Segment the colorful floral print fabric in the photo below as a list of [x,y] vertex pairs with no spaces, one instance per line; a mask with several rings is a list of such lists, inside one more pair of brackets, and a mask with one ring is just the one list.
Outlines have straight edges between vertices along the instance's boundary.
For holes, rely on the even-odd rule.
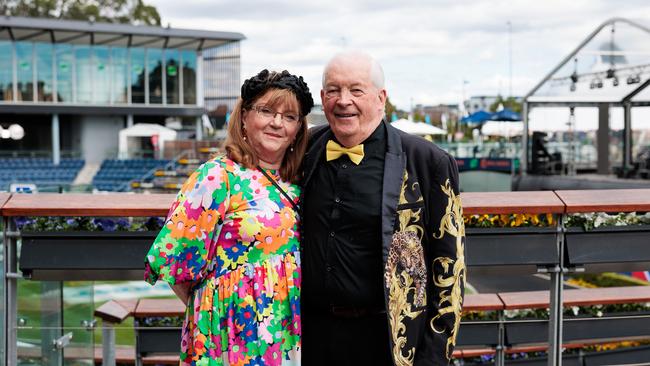
[[[183,327],[181,345],[181,365],[292,365],[300,363],[300,290],[299,219],[290,202],[260,171],[248,169],[222,156],[206,162],[185,182],[170,210],[164,228],[160,231],[145,260],[145,278],[150,284],[162,279],[170,284],[190,283],[193,289]],[[282,181],[275,171],[267,170],[295,202],[301,191],[298,186]]]

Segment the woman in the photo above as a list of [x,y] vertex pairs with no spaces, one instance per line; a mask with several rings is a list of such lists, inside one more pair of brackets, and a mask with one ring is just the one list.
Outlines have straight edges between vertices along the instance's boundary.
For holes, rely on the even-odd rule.
[[187,306],[181,344],[181,365],[291,365],[300,363],[300,296],[299,217],[297,212],[300,189],[297,185],[299,168],[307,143],[307,124],[305,118],[313,106],[311,94],[304,80],[285,71],[278,73],[265,70],[243,83],[239,99],[230,118],[224,156],[218,156],[203,164],[184,184],[171,208],[165,225],[154,242],[145,260],[146,268],[145,279],[152,284],[159,280],[168,282],[176,294]]

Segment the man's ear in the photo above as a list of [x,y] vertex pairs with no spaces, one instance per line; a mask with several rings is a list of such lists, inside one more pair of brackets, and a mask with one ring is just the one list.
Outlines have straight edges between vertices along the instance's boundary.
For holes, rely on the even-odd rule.
[[385,104],[387,99],[387,94],[386,89],[381,89],[378,94],[379,99],[382,105],[382,109],[385,108]]
[[325,103],[325,100],[324,99],[325,93],[323,89],[320,90],[321,103],[322,107]]

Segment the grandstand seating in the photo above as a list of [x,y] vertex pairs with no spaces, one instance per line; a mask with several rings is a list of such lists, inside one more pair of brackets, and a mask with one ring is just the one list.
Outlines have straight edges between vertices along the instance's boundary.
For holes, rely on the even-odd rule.
[[132,182],[130,189],[136,192],[161,193],[174,193],[178,191],[191,173],[192,173],[203,163],[211,158],[218,153],[224,153],[220,147],[199,147],[192,150],[187,150],[175,157],[173,164],[169,164],[163,169],[157,169],[151,174],[140,177]]
[[12,183],[28,183],[35,184],[39,190],[55,187],[59,187],[71,184],[85,163],[83,159],[75,159],[67,158],[61,159],[60,164],[54,165],[51,158],[0,158],[0,191],[7,191]]
[[129,182],[135,179],[139,179],[153,169],[162,168],[171,161],[163,159],[108,159],[103,161],[100,169],[93,179],[93,186],[100,191],[125,191],[129,190]]

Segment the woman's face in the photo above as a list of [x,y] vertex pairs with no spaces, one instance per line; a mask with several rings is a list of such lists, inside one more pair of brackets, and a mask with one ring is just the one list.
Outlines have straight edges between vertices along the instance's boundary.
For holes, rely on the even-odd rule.
[[268,168],[279,168],[286,150],[294,141],[302,123],[300,119],[298,104],[297,102],[291,103],[287,102],[270,104],[273,94],[278,94],[273,90],[269,90],[255,101],[252,105],[250,110],[243,111],[243,123],[248,142],[252,146],[261,162],[260,163]]

